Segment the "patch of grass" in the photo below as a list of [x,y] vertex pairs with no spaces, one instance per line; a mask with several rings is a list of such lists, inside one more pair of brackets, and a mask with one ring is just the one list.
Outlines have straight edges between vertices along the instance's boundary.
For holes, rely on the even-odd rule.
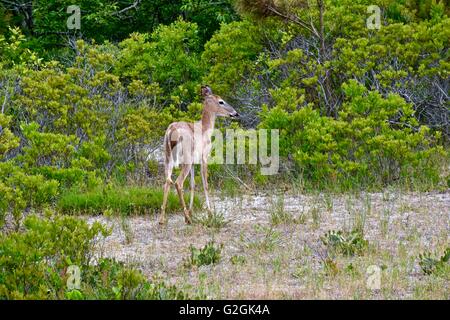
[[367,212],[364,210],[353,211],[353,224],[352,228],[355,232],[360,234],[363,235],[367,218]]
[[304,264],[300,264],[302,265],[297,266],[291,276],[297,279],[302,279],[309,275],[311,272],[311,270],[309,266]]
[[358,270],[353,263],[349,263],[345,268],[344,270],[348,275],[355,276],[359,276],[360,274]]
[[247,244],[247,247],[254,249],[265,251],[269,251],[269,252],[273,251],[280,241],[281,234],[277,231],[270,227],[263,226],[257,225],[253,228],[258,232],[262,233],[262,238],[252,241]]
[[307,221],[307,217],[304,213],[300,213],[295,219],[294,217],[294,222],[298,224],[305,224]]
[[332,212],[333,208],[333,197],[331,193],[327,192],[326,191],[323,195],[323,200],[325,204],[326,209],[327,207],[328,212]]
[[273,202],[269,210],[270,216],[270,223],[275,226],[277,225],[290,223],[294,221],[292,214],[284,210],[284,198],[281,196],[277,198],[275,202]]
[[[67,191],[61,196],[57,204],[59,211],[63,213],[75,214],[101,214],[106,210],[110,210],[117,213],[126,214],[145,214],[159,212],[162,204],[163,196],[163,191],[155,188],[135,187],[106,187],[85,192],[73,191]],[[168,213],[174,212],[181,209],[178,196],[171,192],[168,197],[167,208]],[[198,209],[200,206],[199,198],[195,198],[194,205]],[[188,195],[185,193],[185,200],[188,204]]]
[[311,208],[310,212],[313,222],[313,228],[316,229],[320,227],[321,217],[321,215],[319,209],[316,207],[312,207],[314,208]]
[[322,264],[325,274],[329,276],[334,277],[339,274],[340,271],[338,266],[335,260],[329,257],[322,261]]
[[123,232],[124,232],[126,244],[130,244],[133,242],[134,234],[133,236],[133,231],[130,224],[129,219],[128,220],[126,214],[122,213],[120,215],[120,225]]
[[215,211],[211,212],[206,213],[208,214],[203,214],[199,216],[194,215],[193,218],[194,222],[198,223],[208,228],[214,229],[218,230],[225,226],[229,223],[229,221],[225,219],[223,214]]
[[244,265],[246,263],[246,259],[245,256],[239,255],[234,255],[230,258],[230,262],[234,265]]
[[198,249],[191,245],[190,248],[190,254],[189,258],[185,262],[185,266],[187,267],[207,265],[218,263],[221,257],[221,251],[224,245],[215,245],[214,241],[210,241],[202,248]]
[[330,230],[325,235],[320,238],[323,244],[334,253],[340,253],[346,256],[362,255],[368,246],[368,242],[361,233],[357,231],[347,232],[339,230],[340,231]]
[[423,273],[427,275],[436,274],[442,274],[446,270],[450,270],[450,246],[444,252],[444,254],[439,258],[434,258],[430,252],[425,252],[419,255],[419,264],[421,268]]
[[385,237],[388,235],[389,229],[389,221],[391,213],[390,209],[384,209],[382,218],[381,216],[380,219],[380,230],[383,237]]

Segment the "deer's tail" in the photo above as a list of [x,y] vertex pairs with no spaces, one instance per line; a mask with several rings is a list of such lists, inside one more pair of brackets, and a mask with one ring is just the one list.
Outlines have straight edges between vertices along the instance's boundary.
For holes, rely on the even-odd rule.
[[165,154],[165,164],[167,167],[167,165],[171,159],[172,149],[170,141],[170,133],[169,131],[165,134],[164,138],[164,142]]
[[168,178],[170,179],[174,167],[178,167],[181,156],[179,153],[181,152],[181,148],[178,147],[178,145],[182,139],[181,137],[179,141],[172,141],[172,134],[175,132],[169,127],[164,137],[165,159],[165,165],[166,179]]

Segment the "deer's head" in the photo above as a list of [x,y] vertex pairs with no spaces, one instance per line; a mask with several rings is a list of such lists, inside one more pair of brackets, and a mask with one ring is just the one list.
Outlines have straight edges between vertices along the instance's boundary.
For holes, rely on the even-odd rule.
[[238,112],[218,95],[214,95],[210,87],[206,85],[207,86],[202,86],[201,90],[201,94],[204,98],[205,103],[204,104],[204,108],[208,111],[214,113],[218,116],[224,116],[234,118],[238,118],[239,116]]

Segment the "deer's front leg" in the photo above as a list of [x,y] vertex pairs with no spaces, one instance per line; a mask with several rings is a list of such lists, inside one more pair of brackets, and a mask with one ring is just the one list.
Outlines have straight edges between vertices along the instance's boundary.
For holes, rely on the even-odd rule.
[[164,188],[163,205],[162,203],[160,218],[159,223],[160,225],[164,225],[166,222],[166,218],[165,214],[167,203],[168,194],[169,194],[171,182],[169,177],[165,183]]
[[202,180],[205,196],[206,204],[209,212],[211,210],[209,199],[208,190],[207,171],[207,163],[204,159],[201,164],[201,172]]

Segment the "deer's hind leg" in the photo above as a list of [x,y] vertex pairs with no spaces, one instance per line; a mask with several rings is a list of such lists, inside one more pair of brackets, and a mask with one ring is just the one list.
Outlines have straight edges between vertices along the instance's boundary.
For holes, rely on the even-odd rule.
[[168,195],[170,190],[171,182],[167,179],[164,185],[164,189],[163,204],[161,210],[160,218],[159,223],[160,225],[164,225],[166,222],[165,212],[167,204]]
[[187,224],[191,224],[191,216],[190,212],[186,207],[184,196],[183,188],[184,182],[187,176],[190,172],[191,170],[192,164],[183,164],[181,167],[181,172],[175,182],[175,186],[182,206],[184,211],[185,221]]
[[164,191],[163,200],[163,204],[162,204],[160,217],[159,224],[163,226],[166,222],[165,212],[166,210],[168,195],[170,191],[170,187],[173,183],[172,179],[171,179],[173,167],[174,165],[173,159],[171,155],[170,156],[166,157],[165,166],[165,182],[163,190]]
[[191,167],[190,178],[190,201],[189,210],[192,215],[192,213],[194,201],[195,180],[194,167],[194,163]]

